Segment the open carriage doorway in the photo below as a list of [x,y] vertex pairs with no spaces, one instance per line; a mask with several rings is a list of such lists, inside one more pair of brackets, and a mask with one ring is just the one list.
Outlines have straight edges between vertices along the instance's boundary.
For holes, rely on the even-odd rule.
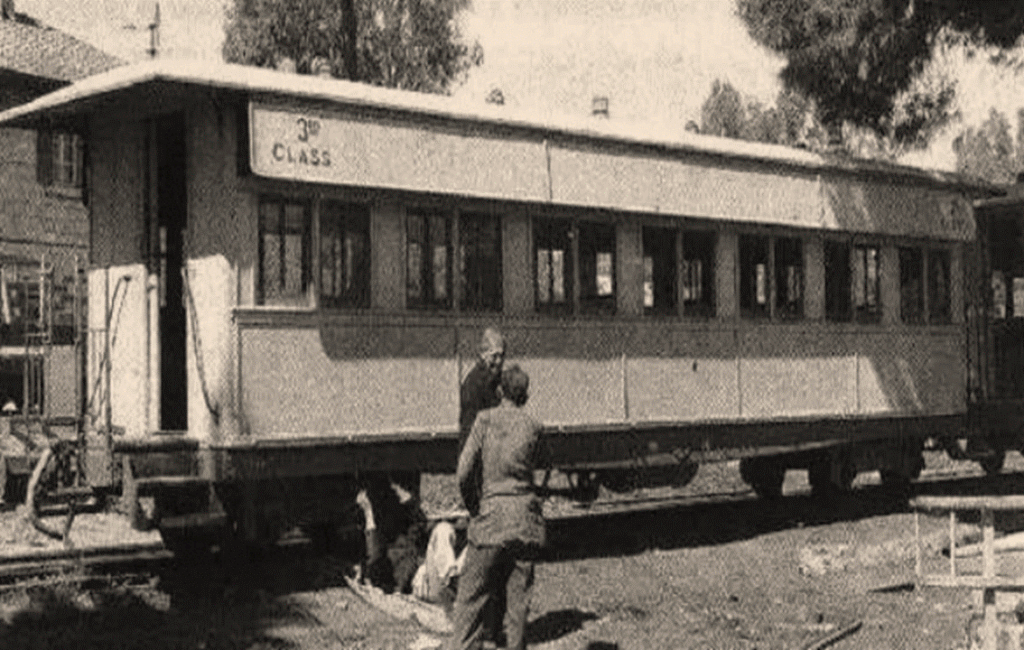
[[994,214],[989,226],[989,238],[991,273],[991,309],[994,385],[994,397],[998,399],[1024,399],[1024,217],[1012,211]]
[[185,120],[181,113],[159,118],[156,123],[156,194],[160,285],[159,327],[160,333],[160,428],[165,431],[188,429],[186,346],[186,316],[182,272],[184,256],[184,232],[187,226],[187,208]]

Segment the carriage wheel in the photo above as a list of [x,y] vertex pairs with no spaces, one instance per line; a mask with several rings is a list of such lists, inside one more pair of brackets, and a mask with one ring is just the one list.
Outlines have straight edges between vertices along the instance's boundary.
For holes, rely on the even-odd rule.
[[978,460],[979,464],[988,476],[992,476],[1000,473],[1005,463],[1005,458],[1006,454],[1005,450],[994,450],[991,454],[985,455]]
[[[808,480],[811,486],[813,494],[817,496],[826,496],[848,492],[851,488],[857,472],[851,462],[844,458],[833,458],[829,456],[825,456],[814,461],[808,469]],[[839,463],[838,472],[833,476],[833,465]]]
[[751,487],[758,496],[764,499],[776,499],[781,497],[786,468],[779,462],[770,458],[752,457],[741,459],[739,468],[742,479]]

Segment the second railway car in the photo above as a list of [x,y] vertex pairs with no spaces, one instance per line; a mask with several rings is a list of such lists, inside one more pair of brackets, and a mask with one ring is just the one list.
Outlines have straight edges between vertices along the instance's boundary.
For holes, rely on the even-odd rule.
[[532,376],[530,409],[545,424],[546,464],[566,473],[582,492],[689,480],[698,461],[740,458],[743,477],[763,496],[777,496],[788,468],[807,468],[816,491],[848,488],[857,472],[880,470],[885,481],[900,484],[918,476],[925,440],[951,441],[986,432],[975,426],[984,310],[972,307],[970,266],[980,250],[971,201],[993,193],[953,175],[821,156],[804,151],[682,133],[665,135],[596,118],[555,122],[492,106],[467,108],[450,100],[321,78],[226,65],[153,62],[97,75],[0,115],[5,125],[55,125],[83,134],[88,148],[88,199],[91,216],[88,383],[100,393],[88,415],[86,476],[95,485],[122,485],[128,496],[155,494],[155,514],[165,532],[224,520],[248,538],[270,538],[287,525],[330,522],[345,514],[361,477],[384,471],[415,484],[419,473],[454,470],[459,381],[473,364],[480,330],[495,324],[506,334],[509,356]]

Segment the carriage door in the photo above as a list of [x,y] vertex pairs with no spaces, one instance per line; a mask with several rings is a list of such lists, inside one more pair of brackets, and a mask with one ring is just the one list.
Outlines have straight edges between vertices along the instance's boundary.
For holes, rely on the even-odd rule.
[[993,214],[989,226],[989,238],[991,271],[992,367],[992,397],[999,399],[1024,399],[1024,217],[1011,210],[1007,212],[1000,211]]
[[186,317],[182,274],[184,231],[187,225],[185,122],[182,113],[158,118],[156,126],[156,185],[160,295],[159,318],[160,344],[160,428],[166,431],[187,429]]

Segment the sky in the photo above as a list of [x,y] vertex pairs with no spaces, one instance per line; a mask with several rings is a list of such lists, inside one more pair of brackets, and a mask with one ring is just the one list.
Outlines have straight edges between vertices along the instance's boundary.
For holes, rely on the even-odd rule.
[[[785,61],[755,44],[733,12],[734,0],[474,0],[473,10],[462,17],[462,33],[481,42],[485,63],[471,71],[468,81],[453,94],[462,101],[482,102],[492,88],[501,88],[508,105],[541,114],[588,114],[594,96],[608,96],[611,119],[662,123],[681,128],[689,119],[699,123],[700,107],[716,79],[727,81],[748,97],[771,105],[779,89],[778,72]],[[129,61],[144,61],[149,44],[148,24],[154,19],[154,0],[16,0],[17,9]],[[992,105],[1004,111],[1014,124],[1017,108],[1024,104],[1024,75],[998,70],[981,61],[947,60],[959,78],[958,100],[963,120],[938,137],[929,151],[909,158],[908,163],[950,170],[955,162],[951,148],[952,138],[964,127],[981,123]],[[219,61],[224,19],[223,0],[161,0],[160,56]]]

